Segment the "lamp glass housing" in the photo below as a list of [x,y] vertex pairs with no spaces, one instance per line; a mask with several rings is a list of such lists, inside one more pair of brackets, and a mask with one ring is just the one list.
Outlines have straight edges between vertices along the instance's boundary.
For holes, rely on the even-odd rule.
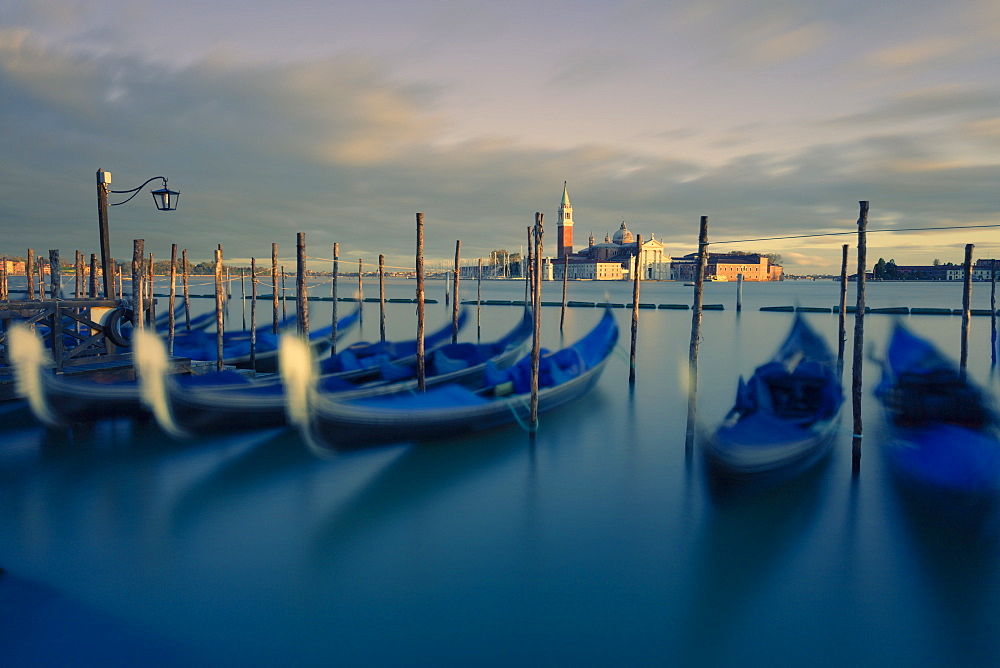
[[157,209],[163,211],[171,211],[176,210],[179,199],[180,192],[172,190],[165,187],[163,188],[151,191]]

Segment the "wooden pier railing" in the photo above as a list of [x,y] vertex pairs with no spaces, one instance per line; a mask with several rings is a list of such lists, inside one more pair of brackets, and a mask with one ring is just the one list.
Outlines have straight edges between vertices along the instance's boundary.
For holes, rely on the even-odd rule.
[[101,355],[110,362],[109,357],[125,358],[129,341],[122,336],[120,325],[130,321],[131,310],[126,300],[85,299],[5,301],[0,302],[0,321],[2,325],[0,332],[0,363],[9,364],[7,340],[7,334],[14,321],[46,329],[44,335],[48,343],[53,361],[57,370],[78,364],[93,363],[95,355]]

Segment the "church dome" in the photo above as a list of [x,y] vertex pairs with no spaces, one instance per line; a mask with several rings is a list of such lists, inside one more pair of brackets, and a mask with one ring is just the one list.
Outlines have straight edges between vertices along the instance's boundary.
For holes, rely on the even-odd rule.
[[624,221],[623,221],[618,231],[617,230],[612,239],[613,243],[619,244],[634,243],[634,237],[631,231],[628,230]]

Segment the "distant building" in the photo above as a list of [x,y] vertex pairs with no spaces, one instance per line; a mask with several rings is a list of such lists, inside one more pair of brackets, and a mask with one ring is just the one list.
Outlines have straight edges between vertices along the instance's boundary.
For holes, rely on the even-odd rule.
[[[896,265],[896,277],[900,280],[960,280],[964,274],[962,267],[957,267],[945,265]],[[957,268],[958,278],[955,278]]]
[[8,276],[13,275],[24,275],[25,271],[25,261],[7,260],[2,260],[3,268],[4,271]]
[[[783,279],[783,269],[780,265],[772,264],[767,256],[757,253],[743,254],[709,253],[705,271],[705,278],[717,280],[737,280],[738,275],[742,273],[744,281],[779,281]],[[698,253],[692,253],[679,258],[671,258],[671,276],[673,280],[692,281],[696,276]]]
[[575,253],[573,247],[573,211],[565,181],[564,190],[558,213],[557,244],[558,254],[552,265],[553,277],[562,281],[564,269],[569,279],[606,280],[622,280],[633,277],[637,266],[645,280],[667,278],[660,273],[665,265],[664,246],[651,235],[642,241],[641,248],[637,248],[635,237],[623,221],[613,236],[607,234],[603,243],[597,244],[592,233],[589,238],[587,248]]

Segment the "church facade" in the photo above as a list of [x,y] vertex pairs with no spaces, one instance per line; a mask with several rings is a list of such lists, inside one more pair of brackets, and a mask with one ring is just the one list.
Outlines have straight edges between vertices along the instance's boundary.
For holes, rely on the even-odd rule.
[[588,247],[574,253],[573,238],[573,210],[568,193],[567,185],[564,181],[564,190],[557,216],[557,256],[553,263],[553,277],[557,280],[562,280],[564,271],[569,279],[586,280],[623,280],[633,277],[636,270],[642,272],[642,278],[648,280],[670,277],[657,275],[669,264],[664,262],[664,245],[651,236],[642,239],[641,248],[637,247],[636,238],[623,221],[614,235],[607,234],[603,243],[597,244],[592,233],[589,238]]

